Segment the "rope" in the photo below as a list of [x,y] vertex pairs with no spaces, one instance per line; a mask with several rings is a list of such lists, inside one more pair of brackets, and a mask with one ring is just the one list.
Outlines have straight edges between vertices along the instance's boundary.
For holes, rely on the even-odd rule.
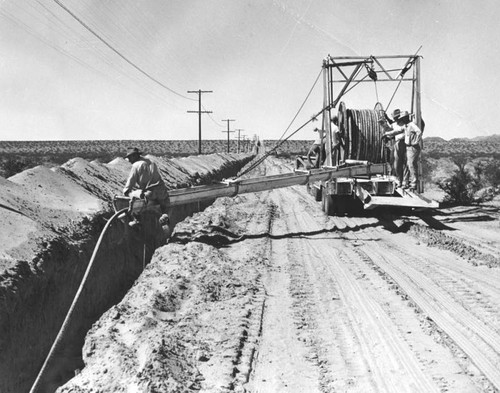
[[237,175],[236,177],[240,177],[248,173],[254,169],[259,165],[281,146],[281,145],[312,121],[324,111],[322,110],[302,125],[286,138],[281,141],[278,143],[270,150],[259,159],[255,162],[248,168]]
[[305,104],[309,98],[316,85],[323,70],[321,69],[306,97],[299,108],[297,112],[285,130],[280,137],[278,141],[280,141],[289,129],[303,108]]
[[301,129],[310,122],[316,119],[317,116],[323,112],[321,111],[316,114],[308,121],[296,130],[289,136],[285,140],[282,139],[289,129],[303,108],[305,104],[309,98],[317,83],[324,69],[321,69],[312,86],[298,110],[286,129],[282,134],[274,147],[270,150],[259,159],[250,165],[246,170],[242,171],[236,175],[237,178],[242,176],[248,173],[254,169],[259,165],[281,146],[287,140]]
[[422,44],[418,49],[413,57],[409,59],[408,60],[402,69],[398,76],[400,79],[390,100],[386,107],[386,111],[389,108],[396,93],[400,86],[405,74],[413,65],[415,61],[416,57],[418,53],[422,47]]
[[47,370],[46,370],[49,363],[51,361],[58,346],[61,342],[65,332],[74,312],[75,307],[83,290],[94,262],[98,250],[100,246],[105,233],[115,219],[122,213],[126,212],[129,208],[127,207],[115,213],[107,222],[102,231],[95,247],[91,258],[76,294],[64,320],[62,325],[54,342],[39,372],[37,377],[30,390],[30,393],[35,393],[38,389],[43,376]]

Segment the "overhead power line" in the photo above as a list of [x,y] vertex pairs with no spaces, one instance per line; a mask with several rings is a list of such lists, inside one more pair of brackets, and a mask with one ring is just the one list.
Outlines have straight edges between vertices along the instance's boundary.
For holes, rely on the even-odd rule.
[[[13,13],[9,13],[4,9],[0,9],[0,15],[8,19],[28,34],[59,53],[64,56],[90,71],[94,72],[102,77],[109,77],[104,72],[89,62],[87,58],[82,59],[61,47],[58,46],[51,42],[38,32],[31,26],[22,21],[22,19],[18,17]],[[69,29],[72,34],[77,34],[83,40],[82,36],[59,18],[39,1],[37,1],[52,17],[56,19],[56,23],[51,23],[47,26],[56,34],[67,34],[63,28]],[[120,78],[112,78],[113,82],[127,89],[130,89],[145,97],[151,96],[164,102],[168,103],[165,98],[151,90],[139,90],[138,88],[129,86],[121,82]],[[34,18],[39,21],[41,21],[40,17],[35,14],[40,10],[36,10],[32,3],[28,4],[32,6],[33,12],[20,8],[23,11],[30,17]],[[133,82],[138,83],[138,76],[136,72],[134,77],[118,70],[128,79]],[[112,68],[115,68],[111,62],[104,60],[102,62]],[[19,4],[15,3],[16,7]],[[61,27],[57,24],[60,23]]]
[[92,34],[110,49],[130,65],[151,80],[160,86],[174,94],[185,99],[192,101],[196,101],[196,100],[183,95],[170,88],[149,74],[126,57],[116,49],[97,33],[92,29],[83,21],[69,9],[63,4],[58,0],[52,0],[71,16]]

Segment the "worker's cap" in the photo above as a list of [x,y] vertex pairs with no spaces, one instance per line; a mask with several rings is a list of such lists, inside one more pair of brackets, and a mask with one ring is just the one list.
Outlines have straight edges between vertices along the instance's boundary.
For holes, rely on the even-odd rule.
[[401,111],[397,119],[403,119],[410,116],[409,112],[407,111]]
[[400,109],[394,109],[393,113],[392,111],[392,116],[394,120],[396,120],[400,117],[401,113]]
[[140,155],[143,153],[137,148],[128,148],[126,156],[124,157],[125,159],[135,154]]

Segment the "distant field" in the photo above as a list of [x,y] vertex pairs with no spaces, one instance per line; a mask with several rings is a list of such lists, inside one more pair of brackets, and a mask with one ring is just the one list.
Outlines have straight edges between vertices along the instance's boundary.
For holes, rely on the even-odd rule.
[[[70,154],[74,156],[92,157],[109,156],[122,156],[129,147],[137,147],[146,154],[166,156],[177,156],[198,154],[198,140],[167,140],[163,141],[155,140],[89,140],[87,141],[12,141],[0,142],[0,153],[3,155],[7,154],[36,156],[65,155]],[[202,142],[202,154],[227,153],[227,140],[208,140]],[[291,153],[301,153],[307,150],[312,142],[313,141],[287,141],[280,147],[280,151]],[[238,141],[230,140],[229,146],[230,152],[234,153],[238,152]],[[252,147],[252,143],[248,141],[240,141],[240,148],[242,152]],[[267,149],[274,147],[277,141],[271,140],[263,142]]]
[[[34,156],[65,155],[70,154],[74,156],[93,157],[110,156],[123,156],[129,147],[137,147],[146,154],[174,156],[191,155],[198,153],[198,141],[194,140],[174,140],[170,141],[148,140],[88,140],[86,141],[14,141],[2,142],[0,145],[0,153],[6,154],[30,155]],[[227,140],[208,140],[202,142],[202,153],[207,154],[227,152]],[[237,151],[237,141],[230,141],[230,149],[233,153]],[[240,150],[249,145],[247,141],[245,147],[241,142]]]
[[[169,141],[147,140],[89,140],[87,141],[10,141],[0,142],[0,176],[8,177],[25,169],[42,164],[50,166],[62,164],[72,158],[77,157],[104,162],[108,162],[117,157],[123,156],[129,147],[136,147],[146,154],[150,154],[169,158],[174,157],[194,155],[198,154],[198,140],[173,140]],[[492,136],[481,139],[454,139],[447,141],[440,138],[425,138],[423,156],[431,159],[450,158],[457,156],[465,156],[471,159],[486,157],[500,159],[500,136]],[[292,156],[306,154],[313,140],[290,140],[283,143],[275,152],[280,156]],[[202,142],[202,154],[227,153],[227,140],[207,140]],[[240,152],[251,151],[253,146],[250,141],[240,142]],[[267,150],[273,149],[278,141],[274,140],[262,141],[262,146]],[[236,140],[231,140],[229,146],[230,153],[238,152],[238,144]]]
[[[49,166],[60,165],[72,158],[79,157],[89,160],[98,160],[102,162],[108,162],[117,157],[123,157],[129,147],[137,147],[144,153],[168,158],[193,155],[198,155],[198,140],[173,140],[169,141],[147,140],[89,140],[87,141],[10,141],[0,142],[0,176],[8,177],[25,169],[43,164]],[[312,141],[287,141],[277,150],[278,154],[287,155],[304,154],[308,149]],[[208,140],[202,142],[202,154],[227,153],[228,149],[227,140]],[[253,145],[250,141],[240,141],[239,152],[252,151]],[[230,139],[229,148],[230,153],[238,153],[238,142]],[[264,148],[270,149],[274,147],[277,141],[262,141]]]
[[[181,156],[198,154],[198,140],[173,140],[169,141],[147,140],[90,140],[88,141],[10,141],[0,142],[0,152],[3,157],[14,155],[29,157],[76,156],[93,159],[97,158],[122,156],[129,147],[137,147],[147,154],[163,156]],[[424,151],[431,156],[447,156],[459,154],[464,154],[476,157],[482,155],[491,156],[500,153],[500,142],[498,138],[479,140],[457,139],[446,141],[440,138],[424,138]],[[313,140],[290,140],[283,143],[278,150],[278,153],[303,154],[307,152]],[[202,154],[227,153],[227,140],[208,140],[202,142]],[[266,149],[271,149],[277,144],[276,140],[262,141]],[[229,145],[231,153],[236,153],[238,148],[237,141],[231,140]],[[252,147],[251,142],[240,143],[240,152]]]
[[424,152],[427,156],[435,158],[446,157],[451,157],[459,155],[467,156],[471,158],[486,157],[500,158],[500,141],[496,140],[480,140],[482,141],[458,139],[447,141],[437,141],[430,139],[428,140],[424,139]]

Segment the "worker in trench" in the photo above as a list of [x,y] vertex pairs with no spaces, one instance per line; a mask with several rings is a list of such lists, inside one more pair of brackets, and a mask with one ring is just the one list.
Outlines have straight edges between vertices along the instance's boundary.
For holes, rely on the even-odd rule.
[[142,152],[137,148],[129,148],[125,157],[132,165],[130,172],[123,190],[124,195],[132,198],[134,197],[146,200],[148,202],[160,204],[161,213],[160,222],[161,226],[169,224],[168,209],[168,191],[156,164],[150,160],[142,156]]
[[[397,185],[403,188],[407,188],[411,191],[417,190],[418,180],[418,161],[421,150],[421,146],[422,132],[418,126],[410,120],[410,114],[406,111],[401,111],[396,108],[393,112],[393,119],[392,123],[396,122],[396,125],[392,124],[392,130],[384,132],[384,138],[395,137],[394,152],[394,168],[397,179]],[[391,119],[386,115],[387,122],[391,123]]]

